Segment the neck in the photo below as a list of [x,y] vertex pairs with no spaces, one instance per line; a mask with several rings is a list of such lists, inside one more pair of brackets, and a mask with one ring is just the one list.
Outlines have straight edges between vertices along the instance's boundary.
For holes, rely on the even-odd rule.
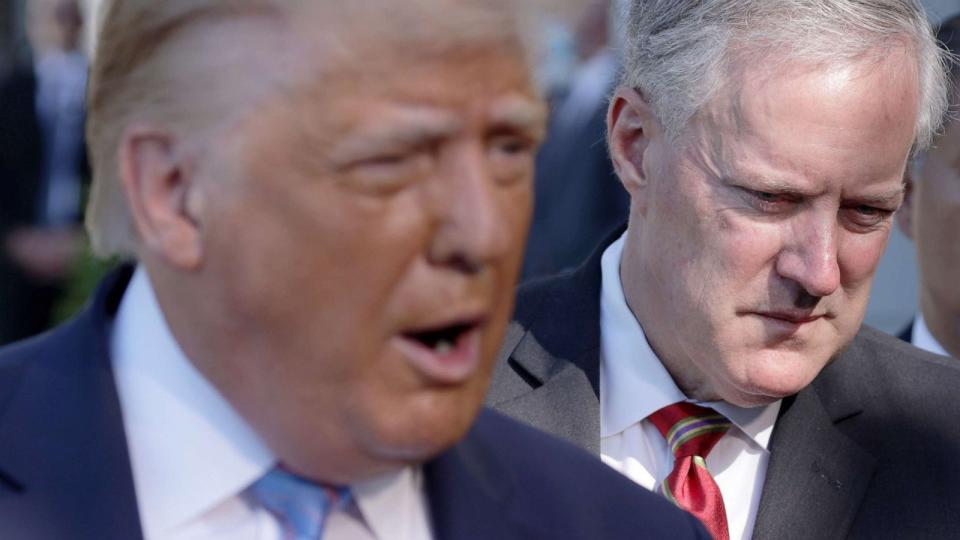
[[[645,306],[662,306],[666,304],[649,298],[645,291],[657,290],[654,281],[643,266],[642,242],[637,238],[634,230],[630,228],[627,233],[619,271],[625,299],[628,307],[641,327],[652,350],[678,387],[687,398],[703,402],[719,401],[721,399],[705,376],[697,370],[691,359],[682,353],[682,349],[669,341],[670,329],[661,328],[662,324],[668,324],[669,317],[658,316],[645,310]],[[680,354],[670,354],[670,351],[680,351]]]

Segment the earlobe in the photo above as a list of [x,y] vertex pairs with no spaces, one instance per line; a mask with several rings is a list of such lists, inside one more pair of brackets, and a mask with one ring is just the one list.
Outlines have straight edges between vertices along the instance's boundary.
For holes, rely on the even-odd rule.
[[627,87],[620,87],[614,93],[608,111],[607,123],[608,127],[608,144],[614,168],[624,187],[630,194],[634,204],[640,202],[637,198],[642,198],[648,183],[644,162],[651,139],[659,133],[659,126],[648,104],[637,90]]
[[196,209],[197,205],[188,203],[195,198],[194,192],[198,187],[184,165],[179,161],[174,138],[168,134],[154,130],[137,128],[126,133],[121,144],[119,157],[121,178],[130,211],[141,242],[141,251],[147,251],[154,257],[182,270],[193,270],[199,267],[202,259],[202,248],[200,225]]

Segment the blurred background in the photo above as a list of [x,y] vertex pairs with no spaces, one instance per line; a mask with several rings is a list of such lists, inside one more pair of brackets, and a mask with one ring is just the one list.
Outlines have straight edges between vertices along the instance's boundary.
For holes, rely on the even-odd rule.
[[[0,7],[0,345],[39,332],[79,309],[97,280],[112,263],[94,260],[89,254],[80,224],[89,178],[82,137],[83,101],[87,64],[102,0],[2,0]],[[605,102],[618,73],[619,26],[624,0],[532,0],[538,4],[538,21],[545,52],[537,71],[551,102],[552,118],[548,138],[540,154],[535,188],[537,204],[522,278],[527,280],[578,265],[609,232],[625,220],[628,199],[611,171],[604,142]],[[916,309],[916,271],[912,243],[896,230],[879,269],[866,323],[895,334],[910,321]],[[933,23],[960,12],[960,0],[924,0]]]

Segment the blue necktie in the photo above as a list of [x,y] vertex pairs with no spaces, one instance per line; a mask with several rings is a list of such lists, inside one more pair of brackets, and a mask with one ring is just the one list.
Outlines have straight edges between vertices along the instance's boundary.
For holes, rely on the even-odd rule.
[[292,540],[320,540],[327,517],[334,511],[343,508],[350,502],[350,492],[348,488],[338,488],[316,484],[294,475],[279,468],[274,468],[255,483],[251,489],[252,493],[265,508],[276,516],[284,524],[285,538]]

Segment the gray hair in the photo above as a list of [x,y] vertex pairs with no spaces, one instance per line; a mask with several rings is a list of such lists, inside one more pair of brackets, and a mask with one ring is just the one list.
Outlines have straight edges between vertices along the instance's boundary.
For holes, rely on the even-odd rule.
[[726,84],[735,59],[767,54],[785,60],[795,59],[826,63],[857,59],[872,52],[879,54],[892,43],[906,42],[916,58],[919,83],[920,108],[916,128],[915,149],[927,148],[941,126],[947,107],[948,83],[945,70],[947,54],[937,43],[923,9],[917,0],[633,0],[629,12],[622,84],[638,89],[649,103],[668,135],[675,138],[687,124]]

